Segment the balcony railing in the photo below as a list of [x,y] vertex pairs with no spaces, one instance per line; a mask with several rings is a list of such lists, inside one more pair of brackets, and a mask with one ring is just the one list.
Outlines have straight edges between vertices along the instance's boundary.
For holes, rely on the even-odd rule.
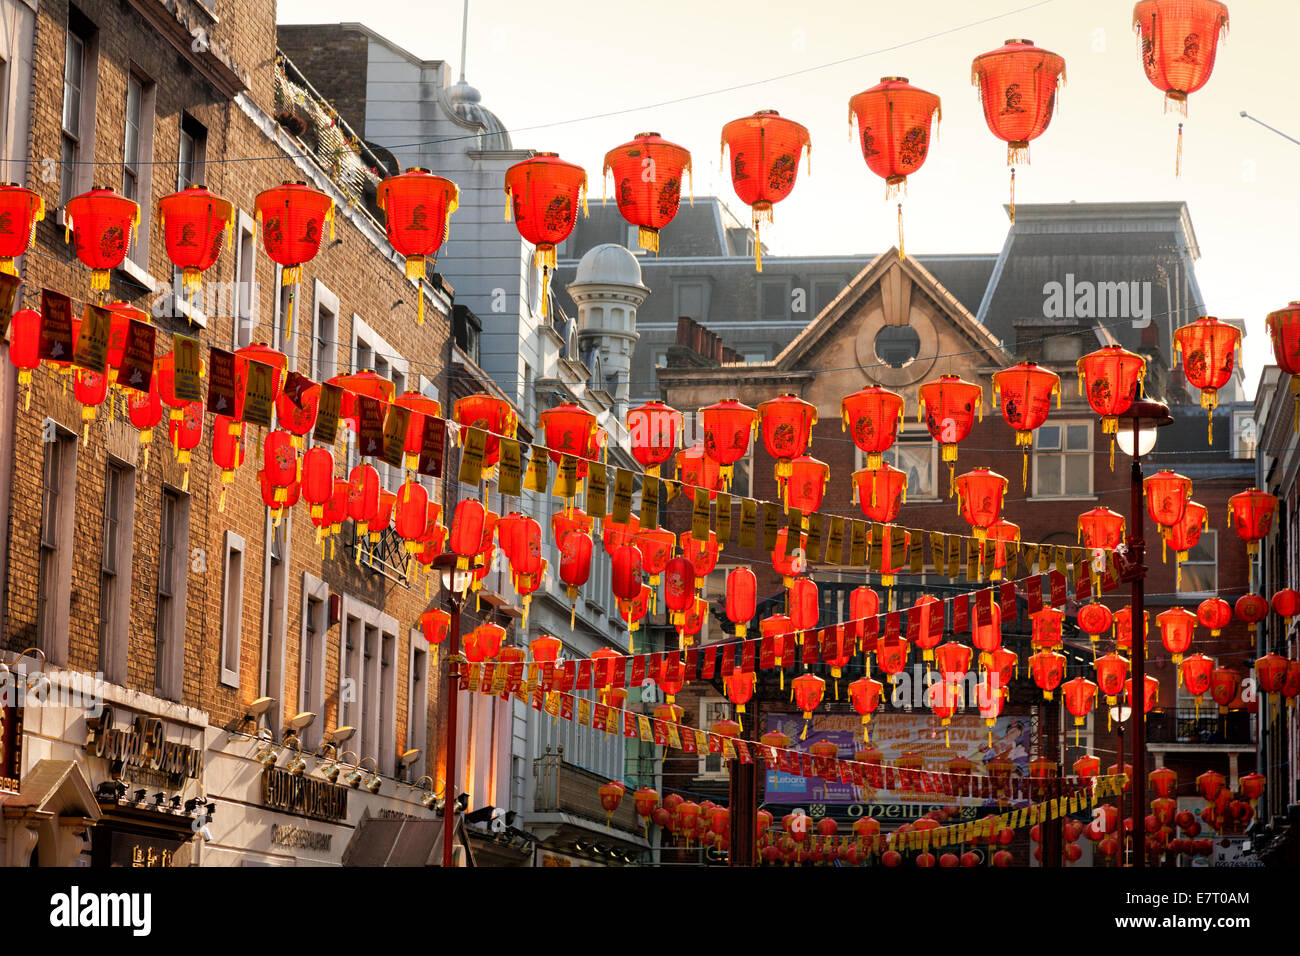
[[[567,813],[603,824],[606,820],[606,812],[601,805],[598,788],[609,782],[608,778],[580,768],[564,761],[562,746],[557,753],[548,750],[533,762],[536,781],[534,811],[538,813],[559,812]],[[618,809],[609,820],[610,826],[634,833],[640,832],[631,795],[629,791],[624,796]]]
[[1214,704],[1197,709],[1191,707],[1171,708],[1147,716],[1147,739],[1154,743],[1224,744],[1248,745],[1254,742],[1251,720],[1249,714],[1243,710],[1231,711],[1225,715],[1220,715]]

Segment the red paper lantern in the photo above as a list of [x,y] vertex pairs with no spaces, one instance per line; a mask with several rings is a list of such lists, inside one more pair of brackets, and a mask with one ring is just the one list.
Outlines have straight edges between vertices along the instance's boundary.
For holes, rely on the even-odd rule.
[[500,625],[485,623],[477,626],[464,635],[462,644],[466,660],[471,663],[479,663],[497,658],[500,652],[507,633]]
[[1183,516],[1171,526],[1162,529],[1162,557],[1167,557],[1167,551],[1171,548],[1175,551],[1176,567],[1176,587],[1181,586],[1181,563],[1187,560],[1190,550],[1196,546],[1200,539],[1202,531],[1208,523],[1208,508],[1194,501],[1188,501],[1185,507]]
[[[533,575],[539,573],[543,562],[541,555],[541,528],[537,521],[531,517],[518,512],[513,512],[501,518],[497,523],[498,540],[514,574]],[[636,551],[636,555],[639,567],[640,552]]]
[[760,222],[773,222],[772,206],[788,196],[794,187],[800,158],[804,148],[808,149],[810,162],[810,139],[807,129],[798,123],[782,117],[774,110],[764,110],[728,123],[723,127],[721,136],[723,152],[730,151],[730,168],[733,187],[740,201],[752,209],[757,271],[762,272]]
[[883,637],[878,640],[875,648],[877,663],[883,673],[889,676],[891,685],[894,677],[901,673],[907,665],[909,644],[903,640],[893,640]]
[[619,212],[627,222],[638,227],[638,245],[647,251],[659,252],[659,231],[675,217],[679,208],[683,172],[691,173],[691,155],[685,148],[665,140],[656,132],[638,134],[634,139],[611,150],[605,156],[602,176],[612,172],[615,186],[615,198]]
[[883,464],[876,468],[864,468],[852,473],[853,497],[861,507],[864,514],[869,520],[884,523],[893,522],[897,517],[906,498],[907,478],[906,473],[888,464]]
[[1138,394],[1147,364],[1143,358],[1116,345],[1103,347],[1080,358],[1077,362],[1080,395],[1086,396],[1090,406],[1102,419],[1102,433],[1114,435],[1118,427],[1118,416],[1127,411]]
[[475,428],[482,430],[486,433],[483,461],[483,481],[491,480],[500,456],[499,435],[512,439],[516,436],[517,416],[508,401],[483,393],[477,393],[457,400],[454,407],[454,416],[457,423],[462,429]]
[[427,419],[437,419],[442,417],[441,404],[435,399],[429,398],[418,392],[407,390],[393,399],[393,404],[408,409],[409,413],[406,434],[403,447],[406,457],[405,467],[409,471],[417,471],[419,462],[419,456],[423,447],[424,430]]
[[1031,644],[1036,649],[1050,649],[1062,646],[1063,638],[1064,613],[1061,609],[1046,607],[1030,616],[1032,628]]
[[748,622],[754,618],[756,610],[756,597],[757,579],[750,567],[739,567],[728,572],[726,580],[726,615],[735,627],[735,636],[740,639],[746,636]]
[[1285,308],[1269,313],[1266,324],[1272,344],[1274,357],[1282,373],[1291,375],[1291,392],[1293,396],[1293,430],[1300,432],[1300,301],[1294,301]]
[[1184,653],[1189,650],[1194,636],[1197,619],[1196,615],[1180,607],[1173,607],[1156,615],[1157,624],[1161,632],[1163,646],[1171,655],[1172,660],[1175,665],[1181,664]]
[[82,405],[83,433],[83,442],[88,440],[89,424],[96,418],[98,406],[102,404],[108,394],[108,375],[78,367],[75,371],[74,380],[74,398]]
[[[1064,82],[1065,62],[1060,56],[1035,46],[1028,40],[1010,39],[1001,47],[976,57],[972,65],[972,82],[977,84],[987,126],[995,136],[1007,142],[1007,165],[1012,167],[1021,162],[1029,163],[1029,143],[1046,130],[1053,116],[1059,86]],[[1015,178],[1013,167],[1011,179],[1010,220],[1015,223]]]
[[719,473],[725,484],[729,486],[734,463],[747,455],[749,451],[751,432],[755,429],[757,411],[733,399],[728,399],[702,409],[699,413],[704,436],[704,454],[719,466]]
[[1237,672],[1227,667],[1215,667],[1212,671],[1210,677],[1210,693],[1212,698],[1218,706],[1220,714],[1226,714],[1240,692],[1241,678]]
[[[322,446],[317,446],[306,450],[302,460],[302,498],[311,505],[311,517],[318,520],[322,513],[323,506],[329,499],[332,493],[334,478],[334,464],[333,455],[329,448]],[[423,530],[424,513],[427,495],[421,486],[415,486],[424,496],[418,503],[419,532]]]
[[868,386],[842,399],[842,428],[849,431],[857,447],[866,454],[866,468],[880,468],[883,452],[894,444],[902,422],[904,402],[902,396],[890,390],[877,386]]
[[1262,595],[1255,593],[1250,593],[1238,598],[1234,608],[1236,618],[1249,626],[1249,630],[1252,636],[1256,633],[1258,623],[1266,619],[1269,609],[1269,603]]
[[450,530],[449,549],[458,555],[458,566],[463,568],[468,567],[468,558],[478,553],[481,549],[485,516],[485,510],[481,502],[470,497],[458,502],[454,511]]
[[[1146,674],[1143,679],[1144,683],[1143,713],[1150,713],[1158,701],[1159,685],[1158,679]],[[1126,699],[1130,706],[1134,706],[1132,678],[1129,678],[1124,685]]]
[[1214,65],[1219,38],[1228,29],[1228,8],[1215,0],[1141,0],[1133,8],[1133,27],[1139,36],[1142,64],[1147,77],[1155,87],[1165,93],[1167,109],[1171,101],[1184,116],[1187,112],[1187,96],[1201,88],[1209,79]]
[[1300,591],[1290,588],[1284,588],[1274,593],[1271,603],[1272,611],[1288,621],[1300,612]]
[[312,384],[296,396],[282,388],[275,400],[276,418],[278,426],[299,439],[311,432],[315,424],[319,407],[321,385]]
[[674,624],[680,623],[694,602],[696,594],[696,578],[694,568],[689,559],[680,556],[668,560],[665,570],[665,585],[664,589],[665,603]]
[[683,417],[680,412],[658,401],[650,401],[629,410],[626,416],[626,424],[633,455],[650,476],[658,476],[660,466],[671,458],[676,448],[678,436],[683,426]]
[[982,624],[978,622],[978,614],[972,625],[972,645],[980,651],[983,659],[987,659],[987,656],[1001,647],[1002,640],[1001,629],[1001,613],[998,603],[993,603],[990,608],[990,614],[988,622]]
[[820,703],[824,695],[825,685],[824,679],[812,673],[804,673],[792,681],[794,700],[798,709],[802,711],[805,721],[810,720],[813,712]]
[[[399,491],[394,513],[394,529],[397,535],[405,539],[405,550],[407,554],[414,554],[417,550],[417,541],[424,535],[428,522],[428,496],[423,486],[417,483],[405,483]],[[306,464],[304,460],[304,474],[306,471]]]
[[[1116,647],[1120,650],[1129,650],[1132,646],[1132,611],[1130,606],[1126,605],[1114,613]],[[1149,612],[1144,609],[1142,624],[1142,638],[1145,648],[1147,636],[1149,632]]]
[[1290,661],[1286,658],[1274,653],[1270,653],[1257,659],[1254,665],[1258,689],[1265,693],[1281,693],[1285,685]]
[[[875,633],[877,629],[875,618],[879,612],[880,599],[878,594],[868,586],[860,585],[850,592],[849,605],[849,614],[855,637],[860,638],[866,633]],[[931,659],[928,654],[926,660]]]
[[953,482],[954,463],[958,456],[958,444],[968,436],[977,417],[982,421],[982,387],[953,375],[942,375],[939,379],[921,385],[918,390],[918,416],[923,418],[932,437],[941,444],[941,461],[949,463],[950,483],[950,496]]
[[1197,619],[1204,626],[1210,629],[1211,637],[1218,637],[1222,629],[1230,623],[1232,618],[1232,609],[1228,602],[1220,598],[1209,598],[1199,603],[1197,611]]
[[1182,352],[1184,373],[1189,385],[1200,390],[1200,406],[1207,410],[1209,426],[1208,441],[1213,444],[1213,412],[1218,403],[1218,390],[1230,381],[1234,368],[1234,354],[1240,347],[1241,331],[1235,326],[1211,316],[1202,316],[1192,323],[1178,328],[1174,333],[1174,353]]
[[178,411],[179,417],[170,417],[168,427],[169,440],[177,452],[177,461],[183,466],[182,491],[188,491],[189,466],[192,451],[201,442],[203,431],[203,403],[195,401],[183,404]]
[[708,537],[705,541],[700,541],[694,538],[692,532],[684,532],[679,538],[683,555],[691,564],[694,569],[695,577],[701,581],[707,578],[712,572],[716,566],[720,551],[720,547],[715,532],[710,531]]
[[64,208],[66,241],[68,230],[72,234],[75,251],[81,262],[92,270],[91,289],[100,292],[109,288],[110,272],[122,263],[130,247],[139,219],[139,207],[137,203],[122,196],[107,188],[95,187],[68,201]]
[[1079,628],[1089,635],[1091,642],[1097,643],[1101,635],[1111,628],[1113,619],[1112,613],[1105,605],[1095,602],[1081,606],[1077,615],[1077,623]]
[[[403,173],[385,178],[377,187],[376,204],[384,211],[387,237],[394,249],[405,258],[405,276],[418,282],[426,276],[426,260],[435,256],[447,236],[450,216],[458,208],[459,192],[455,184],[420,167],[409,167]],[[418,323],[423,324],[423,292],[419,296]]]
[[1196,698],[1196,706],[1198,711],[1201,697],[1210,690],[1215,663],[1211,658],[1201,654],[1193,654],[1186,657],[1181,661],[1180,672],[1180,677],[1188,692]]
[[563,161],[554,152],[539,152],[532,157],[510,166],[505,175],[505,191],[520,235],[535,246],[534,262],[543,272],[542,316],[546,316],[549,293],[549,273],[556,266],[556,247],[568,238],[576,223],[578,206],[587,215],[586,187],[587,177],[582,167]]
[[[988,540],[993,542],[993,568],[990,574],[990,579],[996,581],[1001,579],[1003,569],[1006,565],[1007,545],[1018,543],[1021,539],[1021,529],[1018,525],[1005,519],[1000,519],[986,528],[986,536]],[[985,554],[985,547],[981,545],[981,555]]]
[[[25,388],[24,410],[30,410],[32,371],[39,367],[41,360],[39,355],[42,321],[41,313],[33,309],[21,309],[13,313],[10,325],[8,354],[11,362],[18,370],[18,383]],[[150,392],[156,396],[156,378]]]
[[12,260],[24,254],[34,243],[34,224],[43,220],[45,211],[43,198],[37,193],[14,183],[2,183],[0,187],[0,272],[16,276]]
[[722,490],[724,486],[719,464],[706,454],[703,443],[699,443],[677,453],[677,464],[682,483],[689,488],[698,487],[708,490],[710,499],[715,499],[718,491]]
[[642,570],[652,587],[658,587],[660,576],[673,556],[677,539],[675,535],[668,529],[639,530],[631,542],[642,552],[643,558]]
[[756,682],[757,675],[753,671],[745,672],[736,669],[724,678],[724,685],[728,698],[735,707],[737,715],[745,713],[745,706],[752,697]]
[[234,207],[230,202],[217,196],[200,185],[190,185],[180,191],[163,197],[158,204],[159,222],[163,229],[165,249],[173,266],[183,271],[182,284],[187,295],[200,287],[202,273],[216,263],[224,244],[230,241],[228,230],[234,227]]
[[633,545],[624,545],[615,549],[611,555],[612,565],[612,590],[615,596],[624,600],[633,598],[640,592],[642,585],[643,556],[641,551]]
[[1050,702],[1053,698],[1053,692],[1060,685],[1065,673],[1066,659],[1063,655],[1052,651],[1038,651],[1029,658],[1030,671],[1036,685],[1043,691],[1044,699]]
[[1081,514],[1078,519],[1078,539],[1084,547],[1096,550],[1111,551],[1123,541],[1125,522],[1123,516],[1105,507],[1097,507]]
[[262,192],[255,199],[256,217],[261,224],[263,244],[268,256],[282,267],[281,285],[293,285],[301,280],[302,265],[312,260],[318,253],[327,222],[330,230],[330,238],[334,239],[334,202],[327,194],[307,186],[305,182],[287,182]]
[[826,463],[808,456],[802,456],[791,462],[791,474],[784,482],[784,498],[787,509],[795,508],[805,515],[817,511],[821,506],[825,489],[829,481],[830,469]]
[[539,424],[545,435],[546,443],[551,460],[558,464],[564,455],[586,457],[597,427],[595,415],[578,405],[565,403],[543,411],[539,418]]
[[1240,538],[1247,542],[1248,555],[1255,556],[1260,548],[1258,542],[1268,535],[1271,529],[1277,505],[1277,497],[1255,488],[1233,495],[1229,499],[1229,522]]
[[1067,708],[1073,717],[1076,730],[1076,747],[1078,744],[1079,728],[1083,726],[1094,705],[1098,688],[1093,682],[1082,677],[1076,677],[1062,686],[1063,698]]
[[1073,773],[1085,781],[1089,781],[1100,773],[1100,768],[1101,764],[1100,759],[1092,755],[1086,755],[1077,759],[1072,766]]
[[794,580],[788,590],[788,611],[792,626],[797,631],[806,631],[817,627],[820,613],[817,584],[809,578],[800,577]]
[[1183,517],[1192,493],[1192,482],[1186,477],[1166,469],[1163,469],[1144,479],[1143,488],[1146,497],[1148,513],[1154,523],[1163,529],[1173,526]]
[[[937,113],[941,119],[940,97],[909,84],[905,77],[883,77],[879,84],[852,97],[849,102],[850,125],[856,117],[859,142],[868,168],[886,181],[886,200],[905,193],[907,176],[919,170],[928,155],[932,121]],[[899,213],[899,251],[904,256],[901,203]]]
[[[380,478],[377,471],[373,466],[362,464],[353,468],[350,474],[349,481],[348,516],[356,523],[356,532],[359,537],[368,534],[370,523],[378,516],[379,506]],[[453,523],[453,539],[455,539],[455,527]],[[456,511],[459,517],[460,506]]]
[[620,617],[629,625],[629,631],[634,634],[639,628],[639,623],[648,612],[651,598],[653,593],[648,585],[643,585],[639,592],[630,599],[618,599]]
[[1008,483],[1004,477],[985,468],[976,468],[956,478],[955,485],[958,498],[958,511],[972,527],[975,537],[982,539],[986,536],[988,527],[1000,519],[1003,499]]
[[1028,456],[1033,441],[1032,432],[1045,422],[1049,414],[1052,395],[1056,396],[1058,409],[1060,405],[1060,379],[1057,374],[1032,362],[1023,362],[993,374],[994,402],[1001,400],[1003,419],[1016,431],[1016,445],[1024,448],[1022,475],[1022,487],[1027,486]]
[[1111,653],[1098,658],[1094,663],[1094,667],[1097,677],[1098,688],[1106,697],[1108,706],[1116,706],[1118,702],[1118,697],[1125,685],[1129,670],[1129,660],[1121,655]]
[[[292,443],[292,436],[280,429],[269,432],[263,442],[263,470],[267,481],[274,490],[274,500],[279,504],[271,506],[277,509],[287,500],[287,491],[298,479],[298,462],[297,453]],[[332,461],[330,467],[332,473]]]
[[850,700],[854,709],[862,718],[864,740],[869,742],[868,728],[872,715],[878,708],[885,686],[866,675],[850,683],[847,689]]
[[792,474],[791,460],[806,455],[817,418],[817,408],[791,394],[785,394],[760,403],[757,409],[764,446],[770,456],[776,459],[775,474],[779,486]]
[[[915,600],[909,614],[909,632],[911,628],[911,616],[915,615],[917,620],[915,645],[923,651],[922,661],[933,660],[933,651],[944,639],[943,623],[945,613],[943,603],[932,595],[923,594]],[[856,628],[860,635],[863,631],[863,618],[874,619],[879,609],[879,597],[871,588],[859,587],[850,593],[850,616],[860,622]],[[858,607],[854,608],[854,599],[861,592],[865,592]],[[875,631],[875,621],[871,620],[871,628]]]
[[419,623],[422,634],[428,643],[435,646],[439,645],[445,641],[450,632],[451,618],[448,612],[438,608],[431,608],[420,614]]

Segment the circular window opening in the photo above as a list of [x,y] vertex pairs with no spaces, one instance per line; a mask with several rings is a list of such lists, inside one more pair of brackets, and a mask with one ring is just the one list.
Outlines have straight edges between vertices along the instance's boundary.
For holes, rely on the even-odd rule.
[[874,343],[876,358],[893,368],[902,369],[919,355],[920,341],[918,333],[909,325],[904,326],[885,326],[877,333]]

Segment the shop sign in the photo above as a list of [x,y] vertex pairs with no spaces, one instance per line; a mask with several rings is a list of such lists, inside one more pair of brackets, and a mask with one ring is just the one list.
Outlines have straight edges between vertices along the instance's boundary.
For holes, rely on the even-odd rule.
[[163,775],[177,785],[185,778],[198,779],[203,770],[202,752],[192,747],[167,740],[163,720],[146,715],[136,715],[132,724],[126,728],[114,728],[114,708],[106,701],[99,717],[89,720],[90,732],[85,748],[89,754],[109,761],[115,776],[131,776],[133,771]]
[[295,774],[279,768],[267,767],[263,773],[262,784],[263,802],[270,809],[329,822],[341,822],[346,820],[349,788],[321,779],[315,779]]
[[21,771],[22,721],[23,710],[15,706],[0,706],[0,791],[19,792]]

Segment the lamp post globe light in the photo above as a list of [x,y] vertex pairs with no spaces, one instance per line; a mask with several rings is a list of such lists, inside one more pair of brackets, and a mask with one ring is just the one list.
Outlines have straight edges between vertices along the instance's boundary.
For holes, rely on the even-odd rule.
[[[1167,404],[1140,395],[1119,417],[1116,442],[1122,452],[1131,458],[1131,491],[1125,576],[1131,580],[1132,591],[1131,606],[1136,631],[1132,640],[1132,685],[1145,698],[1145,614],[1144,601],[1145,555],[1142,458],[1154,450],[1158,428],[1174,423]],[[1140,868],[1145,865],[1145,852],[1136,845],[1136,822],[1145,818],[1145,701],[1134,709],[1132,700],[1128,709],[1135,718],[1132,731],[1133,777],[1131,783],[1132,813],[1135,824],[1135,847],[1131,865]],[[1118,765],[1123,768],[1122,753]]]
[[448,606],[450,617],[449,637],[450,645],[446,660],[448,671],[448,695],[445,752],[446,756],[446,769],[444,789],[443,867],[453,866],[454,823],[457,811],[461,809],[453,798],[458,792],[456,781],[457,754],[456,754],[460,651],[460,616],[472,579],[472,571],[458,567],[459,556],[453,552],[446,552],[434,558],[433,565],[437,569],[442,587],[442,599]]

